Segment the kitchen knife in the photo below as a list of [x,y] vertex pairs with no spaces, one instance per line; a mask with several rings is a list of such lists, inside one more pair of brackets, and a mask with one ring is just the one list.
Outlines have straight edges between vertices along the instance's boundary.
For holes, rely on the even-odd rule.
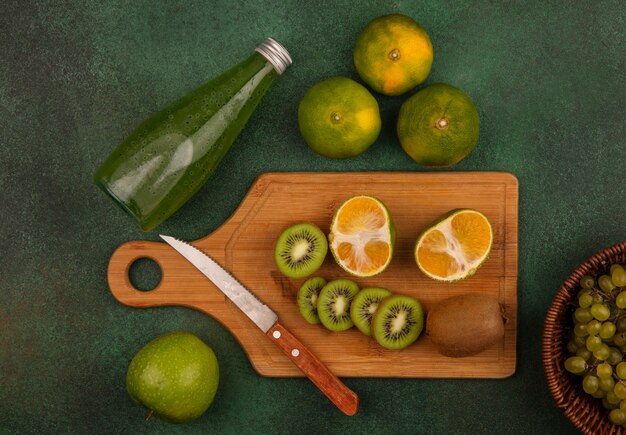
[[159,236],[185,258],[210,280],[219,289],[277,345],[304,374],[344,413],[351,416],[357,412],[358,406],[358,396],[344,384],[312,353],[294,336],[283,326],[279,323],[277,314],[264,304],[249,290],[244,286],[225,269],[201,250],[188,243],[166,235]]

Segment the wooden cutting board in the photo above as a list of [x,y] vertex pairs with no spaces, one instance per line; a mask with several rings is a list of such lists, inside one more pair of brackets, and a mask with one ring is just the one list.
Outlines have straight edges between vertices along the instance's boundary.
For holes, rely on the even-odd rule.
[[[370,172],[366,173],[267,173],[257,179],[235,213],[217,230],[193,243],[218,261],[277,313],[281,322],[328,366],[337,376],[356,377],[498,378],[513,375],[516,364],[517,287],[518,248],[518,181],[512,174],[478,172],[470,173]],[[450,296],[473,293],[484,293],[496,297],[505,308],[507,317],[505,337],[499,344],[475,356],[455,359],[441,356],[423,334],[415,344],[401,351],[387,351],[355,329],[335,334],[318,325],[310,325],[301,318],[294,298],[304,279],[288,279],[279,274],[273,259],[274,243],[282,229],[296,222],[305,221],[314,222],[327,234],[333,213],[344,200],[358,194],[372,195],[383,201],[390,210],[397,229],[397,240],[392,263],[386,271],[376,277],[354,280],[362,287],[385,287],[392,291],[418,297],[427,312],[436,302]],[[279,349],[209,281],[165,242],[133,241],[121,245],[111,257],[108,272],[109,286],[115,298],[129,306],[142,308],[169,305],[179,305],[197,309],[220,321],[239,341],[257,372],[263,376],[294,377],[303,375]],[[454,208],[472,208],[482,211],[493,224],[494,242],[490,257],[476,275],[459,283],[445,284],[433,281],[420,272],[413,259],[413,247],[419,233],[438,216]],[[128,274],[131,264],[139,258],[151,258],[161,266],[163,280],[151,291],[138,291],[131,285]],[[321,269],[315,274],[330,280],[349,275],[338,267],[329,253]]]

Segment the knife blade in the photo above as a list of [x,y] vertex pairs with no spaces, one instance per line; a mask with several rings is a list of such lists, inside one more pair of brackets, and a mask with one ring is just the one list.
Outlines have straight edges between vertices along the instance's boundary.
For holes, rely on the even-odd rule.
[[176,250],[201,272],[212,282],[247,316],[265,333],[275,324],[278,319],[276,313],[260,301],[254,294],[244,287],[241,283],[209,256],[194,246],[188,243],[169,236],[161,235],[159,236]]
[[160,235],[162,239],[186,259],[204,275],[272,340],[335,405],[347,415],[354,415],[358,409],[358,396],[337,378],[328,368],[279,322],[277,314],[266,305],[252,292],[237,280],[234,276],[208,255],[198,248],[189,243],[170,236]]

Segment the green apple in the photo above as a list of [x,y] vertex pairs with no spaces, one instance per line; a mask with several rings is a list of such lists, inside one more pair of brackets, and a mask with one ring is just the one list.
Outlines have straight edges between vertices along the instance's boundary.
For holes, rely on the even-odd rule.
[[133,358],[128,369],[126,380],[127,391],[136,402],[145,407],[155,416],[174,423],[184,423],[195,419],[202,415],[213,401],[219,384],[219,369],[217,359],[212,349],[197,337],[187,332],[174,332],[162,336],[148,343]]

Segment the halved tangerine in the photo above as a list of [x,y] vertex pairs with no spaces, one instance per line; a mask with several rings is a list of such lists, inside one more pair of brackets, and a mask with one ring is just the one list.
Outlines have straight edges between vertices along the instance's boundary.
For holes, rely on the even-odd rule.
[[490,223],[486,216],[476,210],[468,209],[458,209],[445,214],[428,227],[418,238],[415,249],[415,259],[419,269],[428,276],[436,280],[448,282],[458,281],[473,275],[488,257],[493,243],[493,231]]
[[330,249],[339,266],[351,274],[361,277],[369,277],[379,274],[387,268],[391,260],[395,241],[395,229],[389,212],[381,201],[371,196],[356,196],[343,203],[336,212],[332,220],[329,237]]

